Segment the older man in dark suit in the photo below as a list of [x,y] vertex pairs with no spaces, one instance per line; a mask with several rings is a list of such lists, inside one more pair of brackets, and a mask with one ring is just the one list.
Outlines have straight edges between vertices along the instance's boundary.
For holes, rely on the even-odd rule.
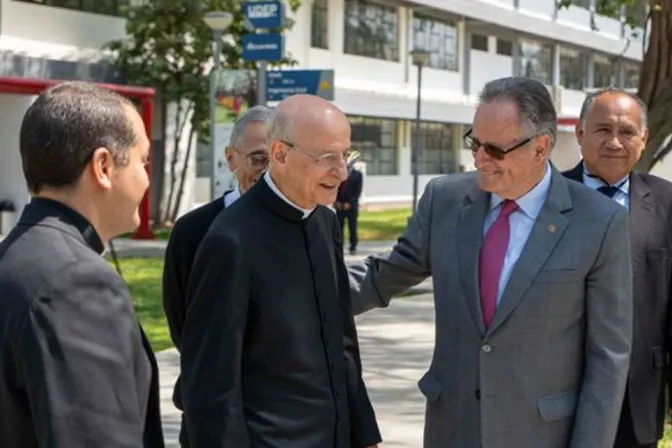
[[37,98],[25,114],[20,134],[20,147],[24,174],[33,199],[23,212],[18,224],[0,245],[0,445],[4,448],[62,447],[159,448],[164,447],[159,407],[157,366],[149,344],[135,316],[128,289],[123,281],[100,255],[109,239],[134,229],[139,223],[138,207],[148,187],[146,166],[150,145],[143,123],[132,103],[108,90],[84,83],[66,83],[49,89]]
[[672,326],[670,320],[672,269],[672,183],[652,175],[632,171],[644,149],[648,136],[645,105],[635,96],[625,91],[611,88],[592,93],[584,102],[576,132],[584,160],[564,175],[606,195],[629,210],[630,220],[630,240],[633,264],[634,311],[633,344],[628,381],[615,447],[620,448],[655,448],[663,434],[666,409],[665,386],[668,382],[669,358],[672,347],[670,339]]

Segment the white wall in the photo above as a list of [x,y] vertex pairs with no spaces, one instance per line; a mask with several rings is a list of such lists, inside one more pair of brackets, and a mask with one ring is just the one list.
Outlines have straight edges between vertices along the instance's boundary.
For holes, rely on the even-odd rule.
[[10,0],[0,0],[2,13],[0,17],[0,31],[3,35],[0,39],[0,49],[13,49],[18,52],[36,57],[49,56],[56,59],[73,60],[84,59],[88,57],[95,58],[103,44],[125,35],[125,21],[120,18]]
[[19,131],[24,113],[35,98],[31,96],[0,94],[0,133],[3,137],[0,143],[0,200],[9,200],[13,202],[17,211],[9,225],[15,225],[20,213],[30,199],[23,174],[22,165],[19,149]]

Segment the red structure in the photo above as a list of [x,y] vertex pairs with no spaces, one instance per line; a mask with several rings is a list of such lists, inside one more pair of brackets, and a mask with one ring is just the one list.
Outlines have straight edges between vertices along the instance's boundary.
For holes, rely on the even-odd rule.
[[[150,142],[153,142],[152,135],[155,91],[153,88],[137,87],[123,85],[96,83],[96,84],[109,89],[126,97],[139,100],[141,104],[141,114]],[[13,77],[4,77],[0,76],[0,94],[38,95],[47,87],[66,81],[64,80],[40,79]],[[140,208],[141,223],[133,236],[134,239],[154,239],[154,235],[149,225],[150,210],[149,195],[149,189],[143,198]],[[150,166],[148,162],[146,169],[150,175]]]

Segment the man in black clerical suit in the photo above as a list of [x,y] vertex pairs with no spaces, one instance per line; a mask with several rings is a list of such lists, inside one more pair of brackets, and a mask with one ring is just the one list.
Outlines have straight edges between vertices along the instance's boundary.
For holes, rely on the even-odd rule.
[[671,327],[670,319],[672,268],[672,184],[655,176],[632,171],[643,151],[648,136],[645,105],[636,97],[628,92],[611,88],[592,93],[584,102],[576,132],[583,158],[581,163],[564,175],[603,193],[630,210],[630,237],[633,266],[633,283],[635,304],[632,353],[627,387],[615,444],[615,448],[654,448],[663,434],[666,409],[665,386],[668,379]]
[[190,306],[183,329],[181,345],[182,396],[190,443],[196,447],[363,448],[381,442],[375,416],[362,377],[357,335],[350,307],[348,275],[344,263],[337,216],[327,206],[335,202],[338,186],[346,176],[346,162],[353,158],[350,149],[350,126],[344,114],[328,102],[312,95],[295,95],[278,104],[269,134],[270,171],[242,197],[216,217],[197,252],[187,291]]
[[357,236],[358,224],[359,200],[362,192],[363,182],[363,176],[361,171],[357,170],[354,165],[349,167],[347,180],[343,182],[339,188],[336,203],[334,204],[340,224],[341,232],[343,232],[345,221],[348,220],[348,225],[350,245],[349,250],[350,254],[355,254],[358,242],[358,234]]
[[18,224],[0,244],[0,445],[4,448],[59,447],[160,448],[164,446],[159,405],[158,371],[152,350],[136,318],[128,289],[124,282],[101,256],[106,242],[117,235],[131,231],[139,224],[138,207],[149,185],[146,164],[150,145],[143,122],[131,102],[106,89],[85,83],[63,83],[48,89],[38,97],[25,114],[20,132],[20,148],[25,179],[33,200],[24,209]]
[[[205,234],[217,215],[225,208],[229,206],[259,180],[268,164],[267,127],[272,116],[272,109],[262,106],[255,106],[240,116],[234,125],[226,151],[226,156],[230,169],[235,175],[237,184],[235,189],[228,191],[224,195],[186,214],[175,222],[166,250],[163,277],[163,304],[173,342],[179,351],[182,331],[188,306],[186,292],[188,282],[195,254]],[[178,409],[183,410],[181,396],[180,377],[178,376],[173,395],[173,402]],[[183,423],[180,435],[180,442],[183,447],[189,446],[185,428]]]

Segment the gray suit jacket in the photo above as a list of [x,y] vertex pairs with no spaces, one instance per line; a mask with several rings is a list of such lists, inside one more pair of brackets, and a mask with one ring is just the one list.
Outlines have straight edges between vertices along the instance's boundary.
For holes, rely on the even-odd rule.
[[564,177],[554,169],[549,193],[511,277],[491,326],[485,331],[478,292],[478,256],[483,236],[483,223],[489,204],[489,195],[478,188],[474,173],[446,176],[431,181],[420,201],[418,211],[392,251],[384,257],[371,257],[350,269],[355,313],[388,305],[391,298],[431,275],[434,282],[436,341],[431,367],[418,384],[427,401],[424,447],[497,448],[559,448],[563,447],[607,448],[613,446],[628,371],[633,308],[627,210],[606,197]]

